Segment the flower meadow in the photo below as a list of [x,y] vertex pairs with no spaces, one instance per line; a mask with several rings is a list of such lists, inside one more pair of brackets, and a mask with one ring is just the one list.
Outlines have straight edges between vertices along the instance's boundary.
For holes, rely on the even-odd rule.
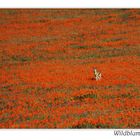
[[[140,128],[140,9],[46,9],[0,9],[0,128]],[[96,82],[93,71],[93,68],[97,68],[102,74],[102,79]]]

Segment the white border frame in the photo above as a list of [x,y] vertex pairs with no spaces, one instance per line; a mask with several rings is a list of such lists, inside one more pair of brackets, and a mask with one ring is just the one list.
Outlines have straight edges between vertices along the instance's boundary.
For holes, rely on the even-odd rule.
[[5,130],[0,130],[0,139],[3,140],[93,140],[97,138],[99,140],[109,140],[107,139],[115,140],[119,139],[120,140],[133,140],[131,139],[137,140],[140,138],[140,134],[139,136],[115,136],[114,134],[114,130],[122,130],[127,131],[127,130],[132,131],[131,130],[134,132],[140,132],[140,129],[129,129],[123,130],[125,129],[73,129],[37,129],[39,130],[35,129],[7,129],[9,130],[3,129]]
[[[115,139],[124,140],[132,140],[132,138],[133,137],[133,139],[138,140],[140,136],[116,136],[114,134],[114,129],[85,129],[72,130],[62,129],[37,129],[1,129],[0,132],[0,140],[67,140],[92,140],[97,138],[98,139],[110,139],[117,140]],[[140,8],[140,0],[0,0],[0,8]],[[133,131],[139,131],[140,133],[140,129],[133,129]]]
[[140,8],[140,0],[0,0],[0,8]]

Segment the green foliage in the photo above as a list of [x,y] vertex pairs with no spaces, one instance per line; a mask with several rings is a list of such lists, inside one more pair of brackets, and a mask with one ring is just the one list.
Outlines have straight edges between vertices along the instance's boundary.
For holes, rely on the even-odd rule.
[[31,58],[30,57],[18,56],[12,56],[12,60],[18,62],[30,62],[31,60]]
[[79,128],[77,129],[82,128],[80,129],[88,128],[86,129],[91,128],[115,128],[113,127],[112,127],[107,124],[100,124],[100,123],[95,125],[88,123],[82,123],[84,124],[79,124],[75,126],[73,126],[71,127],[76,129]]
[[85,49],[89,47],[86,46],[82,46],[76,45],[72,45],[71,48],[78,49]]
[[97,94],[84,94],[86,95],[76,96],[72,99],[77,100],[82,100],[86,98],[92,98],[96,99],[97,98]]

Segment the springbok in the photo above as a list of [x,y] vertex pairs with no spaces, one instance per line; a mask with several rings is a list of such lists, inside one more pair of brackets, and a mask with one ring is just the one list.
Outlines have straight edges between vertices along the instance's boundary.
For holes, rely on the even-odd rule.
[[101,75],[100,71],[99,73],[95,67],[94,70],[94,74],[96,81],[100,80],[102,75]]

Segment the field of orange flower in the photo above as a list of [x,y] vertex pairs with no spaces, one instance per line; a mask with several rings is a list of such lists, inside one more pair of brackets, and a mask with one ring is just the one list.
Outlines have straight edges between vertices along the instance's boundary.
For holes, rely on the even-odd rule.
[[[43,9],[1,9],[0,12],[0,128],[140,128],[140,40],[140,9],[85,9],[51,9],[47,10]],[[93,71],[93,68],[97,68],[102,74],[102,79],[96,82]]]

